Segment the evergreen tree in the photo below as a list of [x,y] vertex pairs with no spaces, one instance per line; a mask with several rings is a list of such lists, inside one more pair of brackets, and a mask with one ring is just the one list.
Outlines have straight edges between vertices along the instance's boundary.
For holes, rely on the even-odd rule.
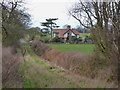
[[58,18],[50,18],[45,20],[47,21],[45,22],[43,22],[42,21],[41,26],[44,26],[50,29],[51,31],[51,37],[52,39],[53,29],[54,28],[58,28],[60,26],[57,26],[57,25],[54,21],[58,20]]

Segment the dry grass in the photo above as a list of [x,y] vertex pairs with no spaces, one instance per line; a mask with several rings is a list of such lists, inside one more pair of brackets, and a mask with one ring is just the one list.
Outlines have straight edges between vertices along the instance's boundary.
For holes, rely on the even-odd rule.
[[22,87],[21,84],[21,79],[19,75],[18,74],[18,68],[21,61],[20,60],[20,54],[16,51],[18,50],[12,47],[6,47],[8,48],[3,47],[2,50],[2,80],[3,88],[17,88]]

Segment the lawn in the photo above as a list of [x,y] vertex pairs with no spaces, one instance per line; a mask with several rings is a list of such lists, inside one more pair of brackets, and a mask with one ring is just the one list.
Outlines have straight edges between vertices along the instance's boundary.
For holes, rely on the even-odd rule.
[[69,51],[78,51],[83,53],[87,53],[88,54],[93,52],[94,50],[94,46],[95,48],[94,44],[46,44],[49,46],[59,50],[60,51],[64,52]]

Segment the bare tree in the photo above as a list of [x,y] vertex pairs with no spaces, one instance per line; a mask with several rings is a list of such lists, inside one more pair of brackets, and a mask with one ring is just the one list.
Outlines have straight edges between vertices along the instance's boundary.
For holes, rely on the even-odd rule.
[[92,38],[94,39],[94,43],[96,44],[98,51],[105,56],[108,63],[111,64],[118,63],[119,60],[120,62],[120,1],[116,2],[97,2],[94,0],[92,1],[94,2],[84,2],[80,1],[80,2],[75,4],[74,7],[73,7],[69,10],[69,14],[75,18],[75,19],[79,21],[80,24],[86,28],[90,29],[91,30]]
[[[2,2],[0,2],[0,4],[2,8],[2,28],[3,40],[3,44],[6,44],[7,45],[9,41],[9,45],[10,43],[13,44],[14,44],[19,41],[20,38],[23,37],[25,29],[26,28],[28,27],[30,20],[30,15],[23,10],[21,5],[23,4],[22,0],[2,0]],[[13,43],[12,41],[13,39]]]
[[[80,24],[87,28],[91,29],[93,36],[94,38],[94,36],[99,38],[99,41],[95,40],[100,46],[103,52],[104,52],[104,48],[105,50],[108,43],[106,42],[110,39],[108,39],[109,34],[113,34],[111,36],[113,37],[114,35],[114,39],[116,39],[119,37],[115,38],[116,35],[119,36],[118,34],[119,28],[119,17],[118,19],[119,13],[119,6],[120,2],[82,2],[75,4],[75,7],[70,10],[69,11],[70,15],[71,15],[77,20],[81,23]],[[114,46],[118,52],[118,46],[116,42],[115,41],[117,40],[112,40],[114,44]],[[103,42],[104,40],[104,44]],[[111,32],[113,33],[110,33]]]

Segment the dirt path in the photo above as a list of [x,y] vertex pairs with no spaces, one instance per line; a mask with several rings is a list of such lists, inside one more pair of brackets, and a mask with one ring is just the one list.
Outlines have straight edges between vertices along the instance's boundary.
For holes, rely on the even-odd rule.
[[23,86],[25,88],[98,88],[113,87],[113,85],[97,79],[93,80],[88,78],[79,76],[72,73],[68,71],[63,69],[60,67],[54,65],[49,62],[41,60],[40,58],[33,53],[31,49],[27,47],[27,49],[29,53],[29,54],[25,56],[25,61],[21,66],[20,74],[22,75],[24,79]]

